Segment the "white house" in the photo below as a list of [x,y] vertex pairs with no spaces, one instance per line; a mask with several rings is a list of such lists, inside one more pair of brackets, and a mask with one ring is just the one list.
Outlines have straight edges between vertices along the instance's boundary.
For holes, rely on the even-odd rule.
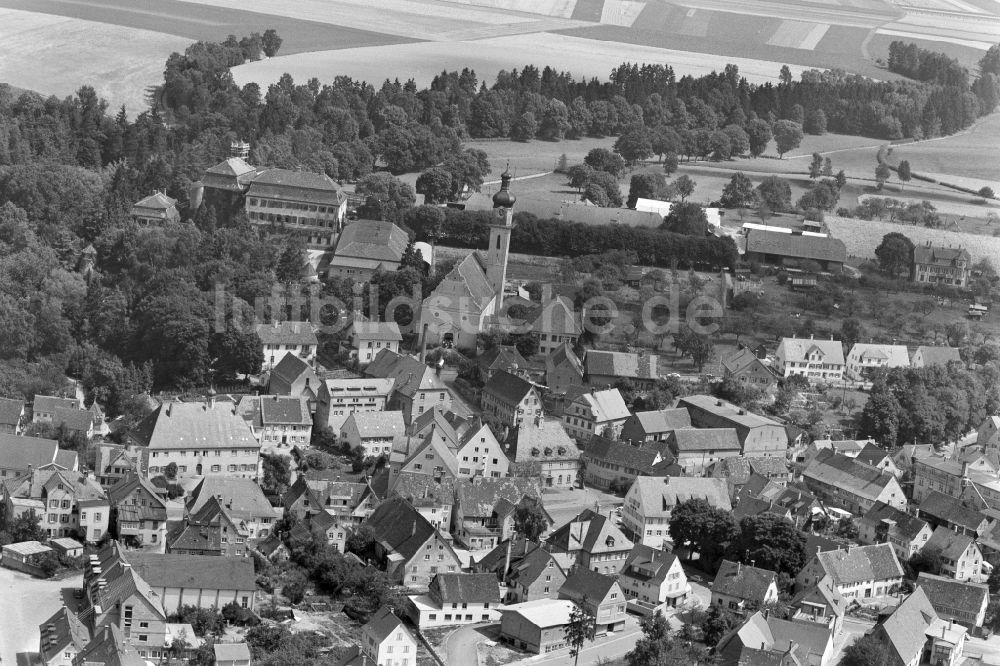
[[382,412],[359,412],[350,415],[341,428],[340,440],[349,444],[352,449],[363,448],[365,456],[372,456],[389,455],[392,451],[394,440],[405,435],[405,426],[402,411],[386,411]]
[[321,382],[317,397],[317,405],[315,419],[315,426],[320,429],[328,427],[336,434],[340,433],[344,423],[351,414],[361,412],[377,412],[385,410],[395,383],[394,378],[384,378],[369,377],[344,379],[336,378],[326,379]]
[[625,497],[622,513],[622,526],[626,534],[631,536],[635,542],[656,548],[672,543],[669,534],[669,521],[673,508],[679,503],[696,498],[706,499],[712,506],[729,511],[732,507],[726,480],[718,478],[684,477],[647,477],[641,476],[636,478]]
[[851,349],[847,357],[847,369],[854,375],[859,377],[876,370],[903,367],[909,367],[910,363],[907,347],[903,345],[856,343]]
[[351,356],[356,358],[360,366],[365,366],[371,362],[382,349],[389,349],[394,352],[398,353],[402,336],[397,323],[393,321],[386,322],[355,320],[350,330]]
[[782,338],[776,352],[775,368],[782,377],[788,377],[792,375],[802,375],[810,381],[842,381],[845,364],[842,343],[836,340],[822,340],[811,337],[809,339],[791,338]]
[[408,607],[409,616],[422,631],[432,627],[500,621],[501,600],[497,576],[492,573],[439,573],[430,582],[427,594],[410,596]]
[[257,335],[262,340],[264,356],[263,368],[267,370],[278,364],[285,354],[292,353],[296,354],[310,365],[314,364],[318,347],[318,341],[310,323],[301,321],[287,321],[265,324],[257,324],[256,329]]

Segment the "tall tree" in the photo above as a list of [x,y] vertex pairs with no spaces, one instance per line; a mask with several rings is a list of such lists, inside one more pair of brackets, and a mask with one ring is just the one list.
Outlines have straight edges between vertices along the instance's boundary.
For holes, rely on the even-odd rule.
[[[593,640],[596,632],[595,618],[579,604],[575,604],[570,616],[570,621],[564,628],[564,634],[567,645],[571,648],[569,653],[574,659],[574,666],[578,665],[579,656],[586,642]],[[582,603],[587,603],[585,596]]]
[[770,125],[765,121],[759,118],[751,121],[748,126],[747,131],[749,139],[749,147],[750,155],[755,158],[763,154],[772,138],[772,131]]
[[909,275],[912,268],[914,244],[906,235],[898,232],[891,232],[884,235],[881,242],[874,251],[880,267],[884,272],[894,277],[902,275]]
[[720,203],[723,207],[730,208],[739,208],[752,206],[756,200],[756,195],[751,180],[742,172],[737,172],[732,175],[729,183],[724,187],[720,199]]
[[802,127],[797,123],[790,120],[778,120],[773,127],[773,132],[777,150],[780,158],[785,154],[798,147],[801,143],[803,136]]

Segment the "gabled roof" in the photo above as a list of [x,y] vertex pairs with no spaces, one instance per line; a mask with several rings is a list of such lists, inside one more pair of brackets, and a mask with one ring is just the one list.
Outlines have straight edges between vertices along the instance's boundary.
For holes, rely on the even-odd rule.
[[312,422],[307,398],[301,396],[279,395],[268,395],[264,396],[244,396],[240,399],[238,410],[242,417],[255,428],[259,428],[271,425],[284,425],[311,426]]
[[402,411],[382,411],[380,412],[354,412],[350,415],[342,428],[346,429],[348,422],[353,422],[362,438],[379,438],[398,437],[404,435],[406,430]]
[[524,496],[538,497],[542,494],[536,479],[511,477],[503,478],[488,478],[479,477],[469,480],[456,481],[456,503],[465,519],[490,517],[499,500],[505,500],[516,506]]
[[723,418],[735,427],[751,429],[755,427],[766,426],[781,426],[775,421],[766,417],[749,411],[729,402],[710,395],[699,394],[681,397],[676,406],[699,409],[708,412],[717,417]]
[[579,567],[568,576],[558,593],[560,597],[568,597],[574,600],[578,600],[586,597],[591,603],[598,604],[606,598],[611,589],[617,585],[616,579],[591,570],[585,567]]
[[807,480],[811,479],[836,487],[847,489],[858,496],[875,501],[886,487],[895,482],[895,476],[860,463],[851,458],[835,453],[831,450],[823,449],[808,465],[803,472],[803,477]]
[[434,406],[420,414],[414,416],[407,430],[407,434],[414,436],[426,434],[432,428],[437,429],[442,437],[456,443],[460,440],[453,423],[449,420],[448,415],[439,403]]
[[874,467],[883,462],[886,458],[891,457],[891,453],[885,449],[881,448],[874,442],[867,442],[859,454],[854,458],[859,462]]
[[394,263],[400,261],[409,241],[407,234],[401,228],[390,222],[370,220],[358,220],[346,226],[341,233],[335,252],[335,258],[347,257]]
[[697,453],[713,451],[717,452],[726,451],[740,451],[741,447],[736,430],[732,428],[686,428],[672,431],[667,440],[672,449],[676,449],[678,454],[687,453]]
[[371,340],[402,341],[402,336],[398,324],[394,321],[385,322],[356,319],[352,324],[351,333],[360,339]]
[[779,342],[779,350],[784,349],[784,358],[786,362],[804,362],[809,354],[820,351],[824,364],[845,365],[842,343],[836,340],[813,339],[786,337]]
[[855,343],[848,355],[849,358],[855,358],[859,360],[886,361],[885,367],[907,367],[911,364],[906,346],[902,345]]
[[58,442],[54,440],[32,437],[17,436],[12,434],[0,433],[0,467],[9,469],[26,471],[29,467],[37,468],[55,461],[58,449]]
[[437,590],[443,603],[465,602],[470,603],[497,603],[501,601],[498,582],[496,576],[490,573],[438,573],[430,583],[431,589]]
[[100,664],[104,666],[146,666],[146,662],[138,653],[137,648],[127,641],[117,625],[111,624],[102,627],[77,656],[74,660],[81,664]]
[[131,472],[108,490],[109,499],[115,504],[121,504],[138,488],[143,489],[152,499],[152,505],[140,505],[136,507],[148,510],[148,518],[156,520],[167,520],[166,502],[164,498],[155,486],[144,477]]
[[924,366],[939,365],[945,365],[952,361],[961,361],[959,350],[955,348],[940,346],[920,346],[915,350],[914,357],[919,353],[921,357]]
[[441,506],[453,506],[455,499],[455,485],[459,482],[454,477],[443,476],[438,479],[432,475],[405,471],[401,471],[389,480],[388,492],[402,497],[415,507],[426,505]]
[[721,479],[696,477],[667,477],[663,478],[647,477],[638,477],[633,484],[633,488],[638,496],[643,508],[643,514],[648,518],[668,515],[677,504],[692,499],[704,499],[714,507],[726,510],[731,510],[730,496],[725,480]]
[[608,517],[585,508],[585,510],[549,535],[547,542],[553,550],[573,553],[581,550],[590,554],[630,550],[634,545]]
[[168,402],[161,405],[142,420],[133,436],[139,443],[153,450],[160,449],[198,448],[203,449],[259,449],[259,445],[246,421],[237,412],[234,403],[216,400],[213,405],[209,401],[189,402]]
[[[512,556],[509,577],[511,585],[519,584],[529,586],[539,578],[544,572],[556,569],[563,575],[565,574],[557,559],[549,552],[536,544],[531,544],[528,551],[517,559]],[[552,569],[548,568],[551,561]]]
[[927,264],[944,267],[949,267],[954,266],[961,261],[968,265],[971,260],[969,252],[963,248],[958,248],[924,245],[916,245],[913,251],[915,264]]
[[957,562],[974,542],[972,538],[964,534],[959,534],[944,526],[937,526],[924,548],[926,552],[935,553],[940,557]]
[[48,663],[56,657],[60,657],[63,652],[70,651],[77,652],[83,649],[90,639],[90,635],[86,626],[67,607],[63,606],[39,626],[41,655],[43,662]]
[[373,377],[391,378],[395,380],[394,391],[411,398],[418,390],[433,390],[448,391],[447,387],[435,371],[414,357],[394,352],[388,349],[383,349],[365,369],[367,375]]
[[752,366],[759,365],[769,372],[769,368],[767,368],[749,347],[744,347],[724,357],[721,361],[723,368],[730,373],[737,374],[744,371]]
[[142,208],[154,210],[166,210],[176,206],[177,201],[164,193],[158,191],[140,200],[134,204],[133,208]]
[[593,390],[581,394],[574,402],[582,402],[589,407],[597,422],[620,420],[626,419],[630,413],[618,389],[606,389],[604,390]]
[[346,198],[334,181],[324,174],[302,171],[297,171],[275,168],[258,173],[251,183],[247,196],[259,196],[269,198],[308,202],[325,205],[339,206]]
[[507,404],[518,405],[534,388],[533,384],[518,376],[504,370],[500,370],[492,374],[483,389],[483,393],[493,395]]
[[878,528],[885,521],[892,521],[892,527],[890,531],[895,535],[904,539],[909,542],[916,538],[923,529],[929,526],[927,522],[915,516],[883,502],[876,502],[860,521],[860,525]]
[[0,398],[0,424],[5,425],[16,425],[23,415],[25,407],[25,402],[21,400],[5,398]]
[[916,582],[916,587],[923,589],[935,610],[942,614],[953,614],[957,612],[963,612],[968,613],[974,617],[986,606],[989,600],[989,588],[986,584],[958,581],[948,577],[934,575],[921,571]]
[[[621,574],[624,577],[640,578],[654,585],[658,585],[665,581],[669,570],[678,558],[673,553],[657,549],[640,543],[636,543],[626,559]],[[652,574],[638,572],[638,566]]]
[[925,514],[939,521],[962,527],[966,529],[978,532],[986,517],[976,509],[965,506],[958,500],[935,490],[929,492],[920,503],[918,510],[921,515]]
[[636,471],[641,474],[665,476],[671,471],[679,472],[680,468],[673,465],[674,461],[673,455],[668,451],[665,442],[651,443],[640,446],[633,445],[626,442],[618,441],[595,435],[591,440],[586,450],[581,456],[586,460],[594,460],[622,466],[624,471]]
[[860,582],[885,580],[903,577],[903,570],[890,544],[879,544],[853,547],[847,550],[839,550],[820,552],[815,555],[820,565],[836,586],[852,585]]
[[479,367],[488,370],[497,370],[510,371],[520,369],[524,369],[528,367],[528,363],[513,345],[496,345],[477,357],[476,362]]
[[658,410],[637,412],[628,420],[636,422],[646,435],[663,433],[678,429],[691,427],[690,412],[682,407]]
[[727,560],[723,560],[714,580],[711,590],[712,594],[723,594],[741,599],[745,601],[762,604],[772,583],[776,584],[777,574],[772,571]]
[[557,295],[543,305],[530,330],[549,334],[578,336],[583,332],[571,300],[563,296]]
[[847,257],[846,246],[841,240],[828,236],[824,237],[800,234],[775,232],[758,229],[754,229],[748,233],[746,241],[746,252],[822,261],[831,261],[843,263]]
[[191,492],[191,497],[188,502],[187,510],[192,513],[197,513],[211,497],[219,500],[235,518],[245,519],[275,516],[277,510],[272,506],[257,483],[251,479],[218,475],[210,475],[203,478]]
[[546,360],[547,364],[551,364],[554,368],[565,364],[570,366],[573,369],[582,377],[583,373],[583,364],[573,350],[571,345],[566,341],[550,352]]
[[393,611],[392,607],[386,606],[382,606],[373,614],[367,623],[363,626],[362,630],[365,634],[374,638],[378,645],[394,632],[402,628],[410,637],[413,642],[416,642],[408,628]]
[[36,413],[40,412],[45,413],[54,413],[57,408],[66,408],[79,409],[79,404],[77,400],[55,396],[35,395],[33,398],[33,411]]
[[631,379],[658,379],[661,375],[659,368],[659,359],[658,355],[608,351],[588,350],[584,358],[585,373],[590,377],[602,377],[607,376]]
[[526,421],[518,428],[513,431],[513,438],[511,446],[508,452],[508,457],[512,462],[519,463],[530,461],[578,460],[580,456],[580,450],[566,432],[560,420],[543,418],[537,423]]
[[904,664],[912,663],[923,650],[926,642],[925,631],[939,619],[924,590],[919,587],[906,598],[891,614],[875,627],[874,633],[888,644],[890,651]]
[[836,616],[842,617],[846,610],[847,604],[844,597],[833,585],[829,577],[823,577],[814,585],[802,590],[794,596],[791,602],[791,606],[799,606],[805,603],[822,604],[830,608]]
[[[267,324],[260,324],[256,325],[256,331],[263,344],[279,344],[286,345],[290,344],[299,345],[303,344],[316,345],[317,339],[311,324],[306,321],[284,321]],[[286,356],[294,356],[294,354],[286,354]],[[298,376],[298,372],[290,376]]]
[[148,584],[155,588],[173,587],[178,588],[215,590],[213,589],[244,591],[256,589],[256,577],[254,573],[253,561],[249,558],[237,556],[211,556],[151,553],[139,551],[130,551],[122,554],[125,558]]
[[479,311],[483,311],[495,296],[494,291],[487,277],[481,260],[477,253],[473,252],[465,256],[445,277],[441,284],[426,300],[433,302],[438,298],[445,298],[452,302],[454,295],[446,292],[459,291],[472,300],[471,304]]
[[90,411],[81,409],[74,407],[68,408],[62,407],[58,407],[53,411],[52,422],[54,426],[62,426],[69,430],[85,433],[89,432],[93,426],[93,415]]
[[[394,379],[370,377],[365,378],[347,378],[324,379],[323,382],[331,398],[350,397],[374,397],[378,396],[387,397],[394,388]],[[430,409],[424,413],[430,413]]]
[[254,167],[248,164],[240,158],[236,157],[232,157],[214,166],[207,169],[205,173],[216,174],[226,176],[240,176],[255,171]]
[[377,541],[383,544],[389,552],[397,553],[407,561],[416,555],[427,541],[437,533],[433,525],[400,496],[394,496],[383,501],[363,523],[372,528]]
[[251,656],[248,644],[244,642],[242,643],[214,643],[213,648],[216,662],[225,661],[250,661]]

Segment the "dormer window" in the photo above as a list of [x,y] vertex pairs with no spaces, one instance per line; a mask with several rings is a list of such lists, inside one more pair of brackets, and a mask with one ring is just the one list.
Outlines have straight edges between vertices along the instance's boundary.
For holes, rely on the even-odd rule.
[[615,540],[613,536],[608,536],[605,543],[607,547],[614,547],[615,543]]

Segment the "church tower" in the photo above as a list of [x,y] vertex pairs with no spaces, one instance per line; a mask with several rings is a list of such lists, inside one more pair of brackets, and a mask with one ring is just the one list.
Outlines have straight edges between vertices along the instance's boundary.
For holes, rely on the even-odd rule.
[[501,176],[501,189],[492,197],[494,219],[490,226],[490,237],[486,257],[486,275],[495,295],[494,315],[499,315],[503,305],[503,297],[512,224],[513,206],[517,199],[510,191],[510,184],[512,177],[508,168]]

